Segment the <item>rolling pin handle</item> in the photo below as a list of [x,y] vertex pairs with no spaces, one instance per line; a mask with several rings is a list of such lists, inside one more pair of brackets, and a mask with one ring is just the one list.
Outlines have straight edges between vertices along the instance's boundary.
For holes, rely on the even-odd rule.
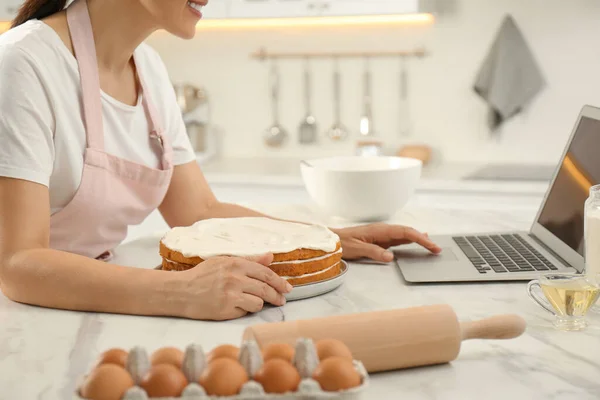
[[461,322],[461,328],[462,340],[475,339],[511,339],[520,336],[526,330],[526,322],[521,316],[511,314],[500,315],[477,321],[473,321]]

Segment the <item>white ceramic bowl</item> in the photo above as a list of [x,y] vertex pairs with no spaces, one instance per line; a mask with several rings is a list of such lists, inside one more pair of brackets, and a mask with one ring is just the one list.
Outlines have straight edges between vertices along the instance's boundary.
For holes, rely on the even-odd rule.
[[329,215],[362,222],[386,220],[400,210],[408,201],[415,191],[421,175],[422,164],[420,160],[409,158],[376,156],[372,157],[350,156],[313,159],[301,162],[301,173],[307,191],[320,208]]

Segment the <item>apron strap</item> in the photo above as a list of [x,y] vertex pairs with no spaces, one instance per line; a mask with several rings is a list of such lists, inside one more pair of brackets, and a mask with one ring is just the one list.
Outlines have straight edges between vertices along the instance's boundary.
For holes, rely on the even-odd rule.
[[[104,136],[102,112],[101,93],[99,78],[98,65],[91,21],[86,0],[75,0],[67,9],[66,14],[72,42],[79,69],[82,92],[84,123],[86,129],[87,147],[102,151],[104,151]],[[144,79],[137,66],[139,66],[134,52],[134,61],[142,93],[142,102],[148,117],[149,135],[159,141],[162,149],[162,169],[169,169],[171,165],[171,148],[164,136],[164,131],[160,121],[159,115],[151,99],[150,92]]]
[[95,44],[86,0],[75,0],[67,9],[66,13],[70,34],[75,55],[78,62],[82,92],[82,96],[84,123],[86,129],[87,147],[103,151],[104,149],[104,136],[101,97],[97,59],[95,49]]
[[[172,150],[169,142],[165,138],[163,125],[161,123],[159,114],[152,100],[150,91],[144,78],[138,68],[136,68],[137,72],[137,76],[142,90],[142,102],[148,117],[148,122],[150,130],[150,134],[151,138],[158,140],[159,143],[162,149],[162,169],[169,169],[171,166],[171,154]],[[134,53],[134,61],[136,66],[141,65],[137,61],[136,51]]]
[[162,134],[163,129],[161,127],[159,115],[155,107],[153,102],[145,80],[137,67],[141,64],[137,60],[136,52],[134,52],[134,63],[135,61],[137,75],[142,92],[142,102],[147,114],[148,114],[149,120],[148,122],[151,133]]

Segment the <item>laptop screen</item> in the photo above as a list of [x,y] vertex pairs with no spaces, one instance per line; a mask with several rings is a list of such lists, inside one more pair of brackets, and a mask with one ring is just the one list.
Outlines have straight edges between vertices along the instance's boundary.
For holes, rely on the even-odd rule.
[[570,143],[537,221],[544,228],[582,256],[584,255],[584,204],[589,194],[590,187],[600,183],[600,156],[597,155],[600,148],[600,120],[582,116]]

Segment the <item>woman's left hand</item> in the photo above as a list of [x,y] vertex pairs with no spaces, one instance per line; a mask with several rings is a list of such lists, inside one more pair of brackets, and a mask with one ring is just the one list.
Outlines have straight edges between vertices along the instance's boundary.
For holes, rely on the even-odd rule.
[[381,223],[372,224],[348,228],[336,229],[333,230],[340,238],[343,250],[343,258],[347,260],[357,259],[366,257],[379,262],[390,262],[394,260],[394,256],[392,252],[388,250],[390,247],[413,243],[417,243],[435,254],[441,253],[441,248],[431,241],[427,234],[421,233],[414,229],[409,227],[397,225],[390,225]]

